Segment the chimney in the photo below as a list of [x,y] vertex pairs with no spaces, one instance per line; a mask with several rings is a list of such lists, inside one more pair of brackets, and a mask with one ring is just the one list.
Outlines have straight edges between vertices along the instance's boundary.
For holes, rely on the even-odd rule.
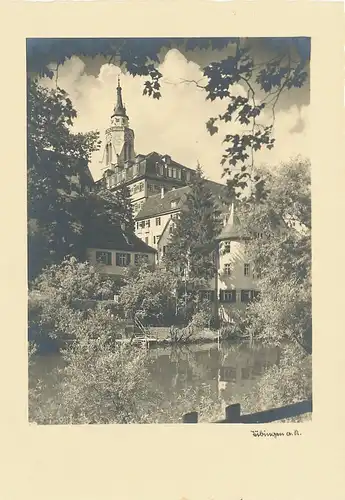
[[163,199],[165,194],[165,188],[163,185],[161,188],[161,199]]

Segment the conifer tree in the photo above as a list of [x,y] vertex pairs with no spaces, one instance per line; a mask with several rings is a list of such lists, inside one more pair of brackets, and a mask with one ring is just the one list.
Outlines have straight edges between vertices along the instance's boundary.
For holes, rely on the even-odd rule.
[[180,213],[175,222],[171,235],[171,239],[166,252],[165,261],[167,267],[187,276],[190,282],[197,280],[208,280],[214,276],[215,268],[213,254],[215,247],[215,238],[220,230],[220,211],[215,198],[207,184],[201,166],[198,165],[190,186],[190,190],[187,194]]

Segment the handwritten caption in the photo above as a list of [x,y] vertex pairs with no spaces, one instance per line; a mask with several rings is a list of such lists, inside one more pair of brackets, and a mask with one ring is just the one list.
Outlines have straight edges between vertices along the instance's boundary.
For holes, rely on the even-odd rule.
[[297,437],[302,435],[301,431],[296,430],[283,432],[274,432],[262,430],[251,430],[253,437],[270,438],[274,438],[274,439],[278,438],[287,437]]

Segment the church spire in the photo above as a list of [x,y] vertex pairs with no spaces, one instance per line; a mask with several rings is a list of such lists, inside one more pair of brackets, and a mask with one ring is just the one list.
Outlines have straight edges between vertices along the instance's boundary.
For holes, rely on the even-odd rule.
[[116,105],[114,109],[114,115],[112,116],[118,116],[127,117],[126,110],[123,104],[122,97],[122,89],[120,83],[120,77],[118,77],[117,96],[117,101]]

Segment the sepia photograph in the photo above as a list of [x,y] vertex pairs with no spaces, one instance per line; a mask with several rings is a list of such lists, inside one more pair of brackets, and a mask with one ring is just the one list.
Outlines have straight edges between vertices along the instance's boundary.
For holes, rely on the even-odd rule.
[[245,424],[304,422],[312,419],[312,302],[310,94],[311,37],[218,38],[26,38],[27,174],[28,422],[39,425],[228,423]]

